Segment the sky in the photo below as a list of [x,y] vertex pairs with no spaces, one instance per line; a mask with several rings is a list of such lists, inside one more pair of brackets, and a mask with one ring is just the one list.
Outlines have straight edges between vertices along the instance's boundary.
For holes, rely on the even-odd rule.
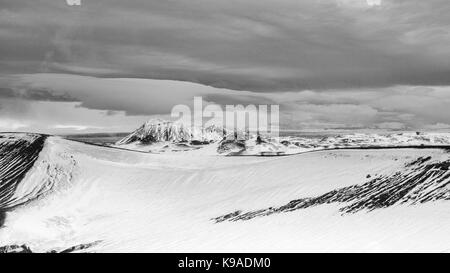
[[450,130],[450,2],[446,0],[226,0],[127,0],[81,0],[81,6],[69,6],[65,0],[0,0],[0,131],[29,131],[55,134],[97,132],[120,132],[133,130],[146,120],[155,117],[167,117],[174,105],[191,103],[194,96],[202,96],[207,103],[228,104],[280,104],[280,124],[282,129],[314,130],[335,129]]

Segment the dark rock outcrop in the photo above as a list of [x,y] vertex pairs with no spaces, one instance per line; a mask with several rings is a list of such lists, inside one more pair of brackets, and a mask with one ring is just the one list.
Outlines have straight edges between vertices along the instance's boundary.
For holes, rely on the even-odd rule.
[[396,205],[407,204],[413,205],[440,200],[450,200],[450,160],[430,162],[432,157],[420,157],[415,160],[405,165],[403,169],[388,175],[376,177],[365,183],[337,189],[316,197],[309,197],[293,200],[284,205],[273,208],[273,207],[246,212],[237,211],[211,219],[216,222],[245,220],[249,220],[256,217],[267,216],[276,213],[288,212],[320,205],[335,203],[340,206],[339,210],[342,214],[355,213],[364,210],[371,211],[377,209],[385,208]]

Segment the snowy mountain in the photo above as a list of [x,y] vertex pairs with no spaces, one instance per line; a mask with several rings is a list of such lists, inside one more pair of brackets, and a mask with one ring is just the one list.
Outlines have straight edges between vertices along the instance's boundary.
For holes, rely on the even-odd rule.
[[116,143],[118,145],[122,145],[134,143],[146,144],[150,144],[158,142],[189,142],[193,141],[209,143],[210,142],[221,140],[226,132],[224,129],[213,125],[206,128],[199,128],[188,126],[182,123],[157,119],[148,121],[136,130]]
[[[439,146],[450,146],[450,133],[425,133],[413,132],[386,134],[367,134],[359,133],[320,137],[307,137],[289,136],[271,137],[263,135],[258,137],[254,134],[249,134],[245,132],[236,132],[242,138],[238,139],[233,138],[234,133],[217,126],[212,126],[205,128],[192,128],[181,123],[162,120],[149,120],[135,131],[116,143],[117,147],[140,151],[160,153],[199,150],[205,153],[220,155],[249,156],[268,156],[291,155],[314,151],[333,149],[406,147]],[[215,148],[207,147],[203,144],[210,144]]]
[[433,133],[407,132],[405,133],[381,134],[366,134],[358,133],[332,136],[322,137],[295,137],[288,136],[283,139],[286,145],[293,145],[304,148],[334,148],[357,147],[376,147],[399,146],[414,146],[429,145],[433,146],[446,145],[450,145],[450,133]]
[[[204,153],[200,150],[160,154],[144,153],[71,141],[57,137],[25,134],[0,134],[0,252],[237,252],[344,251],[448,251],[450,244],[448,232],[450,202],[450,153],[443,147],[355,149],[318,151],[282,157],[230,157]],[[255,146],[277,149],[274,144],[263,139]],[[231,149],[236,148],[232,141],[228,143]],[[206,144],[204,149],[216,148]]]

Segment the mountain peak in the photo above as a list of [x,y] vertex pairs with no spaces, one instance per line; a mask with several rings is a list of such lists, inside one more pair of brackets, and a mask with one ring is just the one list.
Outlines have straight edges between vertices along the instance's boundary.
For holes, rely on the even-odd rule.
[[205,141],[209,142],[221,140],[226,132],[223,128],[215,125],[212,125],[205,128],[199,128],[187,125],[181,122],[159,119],[151,119],[143,124],[143,125],[133,132],[116,143],[118,145],[128,144],[136,142],[139,142],[143,144],[149,144],[157,142],[186,142],[195,140],[198,141]]

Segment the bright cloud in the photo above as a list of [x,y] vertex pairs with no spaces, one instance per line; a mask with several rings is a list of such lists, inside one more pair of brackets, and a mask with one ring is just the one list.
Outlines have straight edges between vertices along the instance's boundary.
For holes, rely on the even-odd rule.
[[29,126],[26,124],[16,120],[0,119],[0,131],[15,131],[21,129],[26,128]]
[[381,1],[383,0],[367,0],[367,4],[370,6],[379,6],[381,5]]

